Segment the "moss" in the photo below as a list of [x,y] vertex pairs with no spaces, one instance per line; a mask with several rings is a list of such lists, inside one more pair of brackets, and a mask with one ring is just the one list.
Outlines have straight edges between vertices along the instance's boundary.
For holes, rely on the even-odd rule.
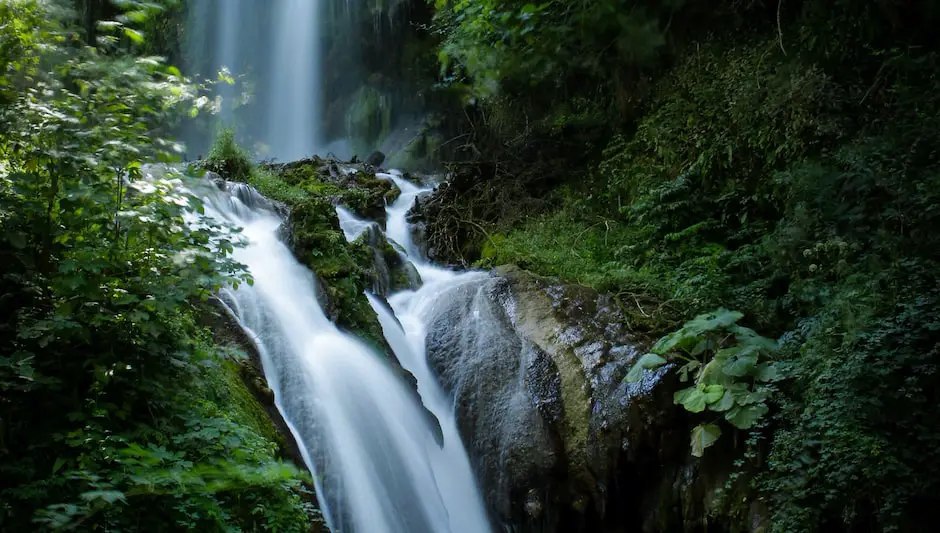
[[384,213],[385,199],[396,189],[386,180],[379,179],[363,169],[348,176],[342,173],[336,162],[314,158],[293,163],[259,168],[253,174],[251,182],[261,193],[288,206],[290,210],[291,247],[297,259],[315,273],[327,299],[324,306],[326,314],[336,321],[338,326],[358,335],[381,351],[388,352],[379,322],[363,292],[373,285],[369,267],[372,263],[372,251],[362,242],[348,243],[340,227],[334,205],[340,203],[363,216],[368,216],[378,208]]
[[[384,217],[386,203],[396,200],[399,192],[388,180],[377,178],[369,167],[359,164],[347,164],[315,157],[310,159],[279,165],[269,165],[260,167],[253,173],[250,182],[258,188],[262,193],[291,207],[303,200],[316,198],[326,200],[332,204],[339,203],[347,207],[360,216],[380,221]],[[355,173],[345,173],[344,167],[356,169]]]
[[[348,243],[340,227],[335,208],[335,204],[341,204],[363,217],[378,220],[384,217],[386,202],[394,201],[400,193],[388,180],[377,178],[369,166],[314,157],[285,164],[254,165],[249,162],[246,181],[267,197],[283,204],[289,209],[290,244],[295,257],[316,275],[327,301],[323,303],[325,313],[342,328],[358,335],[381,352],[390,354],[381,326],[364,293],[373,287],[370,266],[373,262],[373,251],[362,242]],[[242,156],[244,152],[234,142],[234,136],[222,137],[217,152]],[[390,245],[384,253],[386,258],[402,263],[396,251]],[[347,173],[345,168],[354,168],[357,172]]]
[[356,147],[366,152],[372,147],[378,146],[391,130],[391,102],[388,96],[375,87],[365,86],[357,91],[345,117],[347,131],[361,146]]
[[274,444],[283,456],[286,449],[285,437],[280,433],[246,383],[250,383],[267,388],[265,380],[247,360],[241,364],[230,360],[222,361],[218,384],[222,387],[214,392],[219,397],[224,400],[224,404],[232,421],[249,428],[269,442]]

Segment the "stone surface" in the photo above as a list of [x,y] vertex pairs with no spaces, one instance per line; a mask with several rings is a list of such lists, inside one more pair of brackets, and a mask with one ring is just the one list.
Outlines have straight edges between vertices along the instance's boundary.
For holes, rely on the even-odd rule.
[[[688,455],[688,418],[671,403],[677,384],[669,366],[647,374],[641,383],[625,384],[622,379],[649,343],[626,330],[624,317],[609,297],[582,286],[565,284],[509,266],[496,269],[489,278],[457,288],[438,303],[427,336],[428,361],[446,390],[455,396],[459,426],[484,490],[486,502],[506,527],[539,533],[704,531],[716,489],[724,485],[731,460],[705,464]],[[719,520],[711,519],[709,530],[724,531]]]
[[378,168],[382,165],[386,158],[385,154],[380,151],[374,151],[366,158],[366,163],[374,167]]
[[408,289],[416,289],[420,287],[421,281],[420,275],[412,263],[406,259],[393,243],[389,241],[377,225],[370,225],[357,240],[366,246],[372,253],[369,274],[372,279],[372,293],[380,297],[385,298],[397,291]]

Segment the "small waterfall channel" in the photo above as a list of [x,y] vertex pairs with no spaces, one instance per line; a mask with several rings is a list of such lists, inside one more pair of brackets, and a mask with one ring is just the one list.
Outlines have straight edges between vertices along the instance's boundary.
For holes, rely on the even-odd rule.
[[[247,185],[229,183],[222,189],[208,185],[197,193],[204,198],[206,216],[241,228],[247,246],[234,249],[234,259],[247,266],[255,282],[224,291],[219,295],[234,318],[256,342],[268,383],[314,477],[320,502],[332,532],[340,533],[485,533],[493,531],[466,452],[458,434],[453,402],[437,383],[425,359],[424,340],[427,315],[432,303],[446,292],[485,274],[448,272],[421,261],[409,234],[405,213],[423,190],[394,174],[382,174],[403,190],[400,198],[388,208],[388,237],[401,245],[405,257],[412,260],[425,282],[420,289],[391,295],[388,306],[374,296],[369,296],[389,343],[402,366],[415,375],[423,407],[381,356],[354,336],[341,332],[326,316],[318,301],[315,276],[297,261],[279,236],[284,220],[273,204]],[[352,240],[371,224],[338,207],[345,234]],[[444,438],[440,445],[425,412],[429,411],[438,418]]]

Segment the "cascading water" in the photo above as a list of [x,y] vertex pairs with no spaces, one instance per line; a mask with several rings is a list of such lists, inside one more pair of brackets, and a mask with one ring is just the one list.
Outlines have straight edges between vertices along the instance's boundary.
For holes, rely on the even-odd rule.
[[[250,139],[265,156],[285,161],[298,159],[312,155],[323,148],[320,133],[322,129],[321,74],[321,0],[197,0],[188,7],[189,26],[188,51],[190,73],[214,79],[218,71],[224,68],[238,81],[235,86],[223,83],[217,87],[216,96],[222,97],[220,122],[227,127],[234,126],[242,138]],[[254,104],[247,109],[235,111],[243,92],[254,99]],[[196,138],[192,143],[204,150],[204,139]],[[211,136],[215,132],[202,132]]]
[[320,27],[319,16],[320,2],[313,0],[272,0],[275,25],[273,32],[275,41],[270,62],[273,68],[267,80],[271,87],[265,108],[268,121],[266,138],[271,147],[273,155],[283,160],[292,160],[311,155],[320,148],[317,136],[320,129]]
[[[243,6],[241,0],[229,0],[217,5],[217,15],[220,25],[216,41],[216,47],[218,51],[219,67],[231,71],[238,68],[241,54],[239,36],[240,16]],[[234,106],[237,95],[236,88],[224,83],[219,89],[219,94],[222,98],[222,105],[220,111],[220,118],[223,124],[231,125],[234,120]]]
[[[355,337],[341,332],[326,317],[317,299],[314,276],[298,262],[278,236],[283,221],[272,204],[247,185],[227,184],[228,193],[208,185],[198,193],[204,197],[206,217],[241,228],[247,245],[236,250],[233,258],[246,266],[255,283],[223,291],[220,298],[245,331],[256,341],[266,376],[278,406],[300,446],[307,465],[314,474],[318,494],[331,530],[346,533],[485,533],[491,530],[468,460],[456,430],[451,407],[422,362],[414,328],[399,329],[394,317],[373,299],[384,329],[402,364],[416,372],[421,396],[429,409],[440,418],[444,445],[439,445],[424,410],[383,359]],[[199,217],[192,215],[190,224],[199,224]]]
[[[459,273],[433,266],[423,259],[413,240],[406,214],[419,197],[430,189],[416,186],[395,173],[381,173],[376,175],[394,182],[401,192],[399,198],[386,209],[387,238],[401,247],[403,259],[412,261],[424,283],[419,289],[402,291],[390,296],[388,300],[391,311],[375,296],[369,294],[369,299],[379,318],[385,336],[402,366],[414,375],[418,383],[418,390],[424,404],[438,419],[443,433],[443,454],[432,454],[430,461],[440,461],[436,471],[447,473],[446,477],[438,478],[444,500],[472,502],[471,506],[460,509],[464,514],[458,517],[459,523],[469,526],[466,531],[490,531],[483,513],[484,508],[458,427],[453,398],[441,388],[427,361],[425,340],[430,322],[434,319],[435,304],[443,298],[454,297],[454,293],[463,286],[477,282],[488,276],[482,272],[465,272]],[[347,238],[355,238],[369,222],[357,218],[345,208],[337,207],[340,221]]]

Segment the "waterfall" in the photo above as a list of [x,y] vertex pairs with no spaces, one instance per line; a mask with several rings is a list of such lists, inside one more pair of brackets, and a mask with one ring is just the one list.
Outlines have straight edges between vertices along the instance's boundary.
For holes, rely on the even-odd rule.
[[[223,82],[218,85],[214,95],[222,99],[219,121],[215,125],[235,126],[242,139],[250,140],[264,156],[284,161],[303,158],[322,150],[321,29],[321,0],[199,0],[188,7],[189,29],[187,52],[190,72],[214,80],[218,71],[225,69],[237,80],[235,86]],[[236,110],[243,93],[253,98],[254,105],[244,110]],[[204,139],[196,138],[194,144],[204,151]],[[190,132],[189,137],[198,137],[198,133]],[[216,132],[202,132],[211,136]],[[215,38],[207,38],[204,32]]]
[[[204,198],[206,218],[238,227],[246,245],[235,249],[233,258],[246,266],[254,282],[223,290],[220,296],[227,308],[257,345],[268,384],[274,392],[275,402],[300,446],[303,457],[314,476],[318,497],[331,531],[347,533],[485,533],[492,530],[454,420],[452,404],[437,385],[423,361],[419,318],[406,312],[397,318],[375,299],[371,298],[389,341],[402,364],[417,376],[420,395],[428,410],[440,419],[444,444],[439,444],[425,411],[384,359],[355,337],[340,331],[325,315],[317,299],[316,280],[278,237],[283,221],[272,204],[248,185],[229,183],[222,190],[208,183],[195,193]],[[189,224],[200,225],[202,216],[190,214]],[[346,226],[358,224],[351,214],[343,219]]]
[[[435,450],[429,460],[436,463],[435,471],[442,475],[438,479],[440,489],[445,501],[466,502],[463,506],[451,510],[453,524],[461,524],[462,528],[451,531],[484,532],[491,530],[485,517],[484,507],[465,448],[459,433],[453,398],[442,389],[428,364],[425,347],[425,342],[428,326],[435,317],[435,304],[442,298],[452,298],[459,288],[487,277],[483,272],[455,272],[432,265],[423,258],[414,243],[406,217],[408,211],[420,195],[431,190],[411,183],[396,173],[380,173],[376,176],[393,181],[401,192],[397,200],[386,209],[386,237],[400,247],[404,259],[413,262],[424,283],[419,289],[402,291],[392,295],[389,299],[390,310],[375,296],[369,295],[370,303],[378,315],[385,336],[402,366],[414,375],[418,384],[418,391],[424,404],[438,419],[443,435],[442,454]],[[354,238],[368,222],[357,218],[344,208],[337,207],[341,225],[348,238]]]
[[266,141],[270,145],[272,155],[283,160],[295,160],[311,155],[320,148],[318,134],[321,129],[320,118],[320,26],[319,16],[320,2],[316,0],[272,0],[275,26],[272,30],[274,41],[271,51],[270,64],[273,68],[267,80],[270,85],[265,111],[268,120]]
[[[217,19],[221,21],[215,45],[218,51],[219,69],[224,68],[231,72],[238,70],[241,59],[241,54],[239,34],[240,14],[244,7],[240,0],[228,0],[217,5]],[[231,125],[234,120],[234,107],[237,91],[235,87],[224,83],[219,89],[218,93],[222,98],[222,106],[220,112],[220,119],[223,124]]]

